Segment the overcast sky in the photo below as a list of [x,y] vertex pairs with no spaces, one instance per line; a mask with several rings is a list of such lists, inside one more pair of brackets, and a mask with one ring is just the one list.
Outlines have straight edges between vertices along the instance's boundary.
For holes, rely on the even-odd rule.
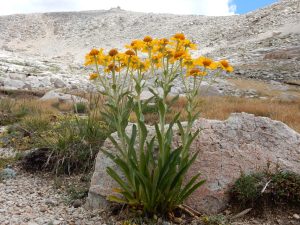
[[0,15],[5,15],[22,13],[43,12],[68,11],[94,10],[103,9],[108,9],[119,6],[123,9],[127,10],[145,12],[164,13],[210,15],[231,15],[237,13],[243,13],[257,8],[275,1],[276,0],[0,0]]

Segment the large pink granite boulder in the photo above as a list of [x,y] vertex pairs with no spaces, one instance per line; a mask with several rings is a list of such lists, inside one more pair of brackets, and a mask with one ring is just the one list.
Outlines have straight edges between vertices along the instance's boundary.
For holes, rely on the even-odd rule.
[[[264,117],[255,117],[254,115],[243,113],[233,114],[225,121],[201,119],[195,122],[194,127],[202,129],[201,133],[192,145],[191,151],[201,151],[197,159],[189,171],[187,177],[192,177],[195,173],[202,172],[202,178],[206,179],[206,183],[193,193],[186,203],[197,210],[207,213],[215,213],[220,211],[225,208],[228,201],[228,191],[232,185],[242,172],[248,173],[265,169],[268,163],[279,166],[283,169],[295,172],[300,174],[300,134],[281,122],[272,120]],[[106,172],[106,166],[115,167],[112,161],[105,156],[102,152],[99,152],[96,160],[95,171],[92,178],[87,202],[87,206],[94,208],[106,208],[109,203],[105,200],[107,195],[112,194],[112,188],[118,186]],[[114,151],[113,145],[107,140],[104,144],[104,148],[110,151]],[[174,142],[174,146],[179,144],[179,138],[175,135]]]

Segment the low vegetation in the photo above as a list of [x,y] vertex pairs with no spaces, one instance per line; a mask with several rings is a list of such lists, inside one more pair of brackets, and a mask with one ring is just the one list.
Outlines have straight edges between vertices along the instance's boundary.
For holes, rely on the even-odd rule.
[[18,158],[14,157],[10,157],[8,158],[0,158],[0,170],[4,168],[8,165],[11,165],[16,162]]
[[[78,106],[74,106],[70,103],[50,101],[40,101],[36,99],[11,98],[7,97],[0,101],[0,117],[1,125],[6,125],[10,124],[6,133],[0,137],[0,142],[3,147],[11,147],[18,151],[37,149],[28,155],[23,161],[23,166],[28,169],[35,170],[45,169],[54,171],[56,174],[63,173],[70,174],[74,172],[82,172],[89,171],[92,167],[94,163],[94,159],[100,147],[110,131],[105,123],[98,117],[98,113],[94,111],[82,117],[78,116],[74,113],[74,108]],[[79,106],[80,110],[87,110],[87,105]]]
[[24,117],[28,115],[33,116],[38,116],[48,114],[53,114],[54,112],[54,108],[49,105],[49,102],[39,102],[39,103],[35,100],[34,99],[30,100],[25,98],[21,99],[7,98],[8,97],[1,99],[0,104],[0,126],[11,124],[18,122]]
[[201,219],[204,225],[230,225],[229,219],[225,216],[221,214],[216,215],[204,216]]
[[300,206],[300,175],[292,172],[286,171],[279,171],[273,172],[265,171],[263,172],[248,174],[249,175],[244,174],[236,181],[231,191],[231,195],[232,203],[241,207],[252,207],[260,210],[262,206],[266,205],[270,206],[279,205],[291,205]]
[[64,118],[56,123],[52,128],[35,136],[35,144],[40,148],[49,148],[49,152],[48,159],[45,165],[47,167],[53,168],[56,173],[65,173],[70,174],[73,172],[82,172],[89,171],[93,166],[95,157],[102,143],[105,139],[107,135],[107,128],[103,122],[92,120],[91,118],[85,119],[75,117],[73,118]]
[[[42,102],[33,98],[21,99],[17,97],[16,99],[8,98],[1,99],[0,104],[0,119],[1,125],[14,124],[10,125],[5,138],[0,136],[0,142],[1,146],[8,146],[20,151],[36,148],[43,148],[54,149],[56,157],[62,157],[57,153],[67,154],[63,157],[70,157],[73,161],[75,156],[79,156],[81,152],[73,153],[73,157],[66,155],[71,153],[70,149],[80,147],[88,139],[88,143],[95,146],[94,148],[98,150],[103,141],[112,130],[109,130],[96,106],[103,104],[103,99],[98,101],[96,95],[91,98],[92,104],[85,105],[85,112],[93,116],[81,118],[74,116],[74,106],[70,103],[47,101],[49,102]],[[231,113],[238,112],[244,112],[251,113],[258,116],[263,116],[283,122],[300,133],[300,100],[291,102],[277,101],[270,101],[259,99],[255,99],[231,97],[199,97],[197,100],[197,109],[201,112],[200,117],[223,120],[228,118]],[[170,122],[177,113],[181,112],[180,119],[183,121],[187,119],[187,114],[185,113],[186,99],[181,97],[171,106],[166,116],[166,121]],[[148,124],[153,124],[159,120],[156,106],[151,104],[143,109],[145,120]],[[56,171],[63,171],[68,172],[68,167],[75,168],[64,161],[65,169],[58,169],[61,163],[55,166],[52,164],[52,169],[56,168]],[[130,120],[136,123],[136,117],[131,113]],[[85,168],[90,168],[92,164],[88,159],[88,166]],[[93,150],[91,160],[97,152]],[[91,152],[87,144],[85,148]],[[77,134],[72,138],[69,137],[75,133]],[[84,137],[82,140],[77,137]],[[76,167],[81,169],[81,166]]]

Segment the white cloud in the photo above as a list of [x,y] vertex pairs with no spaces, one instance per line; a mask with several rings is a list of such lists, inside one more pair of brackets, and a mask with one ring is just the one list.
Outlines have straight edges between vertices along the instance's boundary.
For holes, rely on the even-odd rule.
[[186,14],[216,15],[234,15],[236,7],[232,2],[232,0],[0,0],[0,15],[4,15],[20,13],[40,12],[63,11],[73,11],[88,10],[107,9],[119,6],[123,9],[134,11],[146,12],[163,13]]

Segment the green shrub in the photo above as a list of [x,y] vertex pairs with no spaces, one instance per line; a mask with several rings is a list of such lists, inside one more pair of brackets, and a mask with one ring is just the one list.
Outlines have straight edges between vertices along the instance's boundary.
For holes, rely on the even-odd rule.
[[274,205],[283,203],[288,204],[300,204],[300,175],[292,172],[286,171],[279,171],[274,173],[265,172],[246,175],[243,174],[235,183],[230,192],[231,196],[231,200],[234,204],[238,204],[243,207],[251,205],[251,207],[258,206],[265,202]]
[[260,197],[260,193],[262,189],[265,182],[264,175],[259,173],[255,174],[249,175],[242,174],[242,175],[235,183],[235,184],[232,189],[232,197],[237,201],[244,205],[249,204],[253,205],[254,202]]
[[219,215],[205,216],[201,218],[202,222],[206,225],[230,225],[230,223],[229,223],[227,218],[223,215],[217,214]]
[[67,189],[68,197],[68,202],[70,203],[75,200],[78,199],[83,199],[88,196],[88,191],[89,191],[87,187],[76,187],[72,186]]
[[272,180],[270,184],[270,192],[272,199],[274,202],[293,203],[300,205],[300,175],[292,172],[278,172],[280,173],[276,173],[271,176]]
[[75,103],[74,106],[74,113],[86,113],[87,111],[87,107],[86,103],[82,102],[78,102],[80,103]]
[[45,162],[45,167],[52,168],[56,174],[63,173],[70,174],[74,172],[82,172],[90,170],[93,166],[95,157],[100,147],[107,135],[108,130],[103,122],[95,121],[90,118],[84,119],[66,117],[65,119],[61,121],[49,131],[41,134],[39,139],[37,142],[38,147],[43,148],[49,148],[49,156],[47,162]]
[[158,107],[154,104],[148,104],[144,106],[143,109],[142,108],[144,114],[153,113],[158,113]]

